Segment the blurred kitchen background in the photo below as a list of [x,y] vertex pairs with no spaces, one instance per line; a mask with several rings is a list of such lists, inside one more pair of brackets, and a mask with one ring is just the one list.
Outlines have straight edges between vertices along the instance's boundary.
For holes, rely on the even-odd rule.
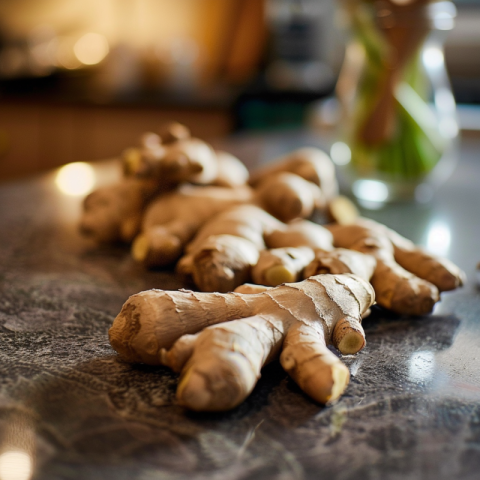
[[[260,132],[301,127],[311,122],[315,105],[332,94],[343,58],[344,40],[333,0],[0,0],[0,181],[24,176],[71,162],[109,158],[136,143],[141,132],[154,129],[164,121],[174,119],[190,126],[194,134],[208,140],[239,131]],[[470,105],[480,104],[480,0],[457,0],[456,28],[449,34],[445,49],[445,57],[457,102]],[[467,129],[476,128],[475,117],[466,106],[462,126]]]

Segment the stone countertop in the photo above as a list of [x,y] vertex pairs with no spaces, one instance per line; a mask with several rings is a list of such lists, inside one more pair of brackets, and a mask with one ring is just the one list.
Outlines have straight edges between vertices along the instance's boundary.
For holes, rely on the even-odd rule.
[[[419,318],[399,317],[377,309],[365,322],[368,346],[357,355],[344,358],[353,376],[345,395],[335,405],[327,407],[314,403],[291,381],[276,362],[267,367],[252,395],[234,411],[216,414],[192,414],[175,404],[176,375],[167,369],[129,365],[118,359],[108,342],[107,331],[127,296],[149,288],[175,289],[182,286],[171,271],[146,272],[132,261],[126,247],[97,248],[76,233],[81,198],[64,195],[55,186],[53,173],[32,180],[0,185],[0,480],[57,479],[147,480],[166,479],[341,479],[404,480],[477,479],[480,466],[480,292],[476,285],[475,267],[480,258],[480,176],[479,139],[464,139],[461,160],[451,179],[439,190],[430,206],[396,205],[369,214],[422,244],[439,249],[467,272],[468,282],[464,288],[444,295],[432,316]],[[279,148],[274,138],[258,140],[249,150],[260,158]],[[295,134],[288,143],[280,136],[284,149],[314,141]],[[97,164],[96,173],[104,178],[114,171],[112,164]]]

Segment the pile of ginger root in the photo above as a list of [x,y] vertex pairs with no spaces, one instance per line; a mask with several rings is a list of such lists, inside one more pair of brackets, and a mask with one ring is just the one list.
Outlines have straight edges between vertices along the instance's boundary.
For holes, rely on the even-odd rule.
[[[240,160],[225,152],[217,151],[207,143],[191,136],[188,128],[176,122],[161,128],[159,134],[147,133],[142,136],[140,146],[126,150],[121,157],[124,175],[119,183],[98,189],[85,198],[80,230],[98,243],[123,242],[130,244],[133,258],[148,268],[175,267],[178,274],[196,290],[166,291],[155,289],[133,295],[127,300],[109,332],[111,345],[126,362],[168,366],[180,375],[176,398],[179,404],[196,411],[221,411],[236,407],[251,393],[265,364],[277,359],[300,388],[314,400],[324,404],[336,401],[347,388],[350,372],[337,355],[353,355],[366,345],[362,321],[375,303],[400,315],[424,315],[431,312],[442,291],[452,290],[464,284],[464,273],[450,261],[430,254],[387,227],[359,216],[355,206],[346,198],[339,195],[334,166],[326,153],[314,148],[302,148],[264,166],[250,174]],[[322,225],[308,220],[316,213],[328,223]]]

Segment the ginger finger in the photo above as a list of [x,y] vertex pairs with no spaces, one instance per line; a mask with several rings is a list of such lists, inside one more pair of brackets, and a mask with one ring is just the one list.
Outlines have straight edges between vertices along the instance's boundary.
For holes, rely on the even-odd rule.
[[432,284],[415,276],[398,265],[394,258],[392,244],[387,235],[378,229],[367,227],[360,224],[352,225],[331,225],[326,227],[333,233],[335,246],[342,248],[348,248],[375,256],[377,263],[371,282],[375,290],[378,304],[397,313],[411,315],[423,315],[432,311],[434,305],[439,299],[438,289]]
[[250,277],[251,268],[257,263],[259,256],[259,250],[257,246],[249,240],[233,235],[214,235],[209,237],[202,243],[200,249],[191,251],[191,276],[196,285],[203,291],[210,292],[224,292],[233,291],[237,286],[246,282]]
[[[347,317],[359,319],[373,301],[373,290],[367,282],[353,275],[321,275],[301,282],[268,289],[258,294],[195,294],[191,292],[144,292],[131,298],[125,305],[110,331],[111,345],[125,358],[170,366],[181,373],[177,394],[179,403],[197,411],[220,411],[235,407],[252,391],[264,364],[278,357],[285,335],[289,335],[281,362],[303,389],[316,400],[324,402],[338,398],[348,384],[348,372],[325,346],[333,340],[337,324]],[[195,335],[180,336],[200,330],[209,324],[213,325]],[[155,320],[153,314],[163,315]],[[173,344],[175,333],[179,339]]]
[[183,282],[190,285],[195,283],[193,277],[194,259],[193,255],[189,254],[184,254],[178,261],[175,267],[175,271],[178,276],[183,280]]
[[[243,205],[231,208],[219,214],[201,228],[192,242],[188,245],[187,252],[189,259],[181,261],[181,271],[192,277],[199,289],[203,291],[215,291],[226,292],[249,280],[252,268],[258,261],[259,253],[265,249],[264,237],[269,247],[276,246],[299,246],[320,247],[331,250],[331,234],[327,230],[320,226],[304,220],[300,220],[287,225],[279,221],[258,207],[251,205]],[[288,270],[280,267],[278,273],[282,280],[294,280],[288,276]]]
[[237,158],[229,153],[221,151],[216,151],[217,167],[217,177],[211,184],[224,187],[236,187],[244,185],[248,182],[249,172],[243,163]]
[[159,136],[151,132],[145,132],[140,139],[140,147],[134,147],[124,150],[121,155],[121,159],[123,166],[123,172],[126,177],[133,176],[131,177],[147,178],[150,173],[151,166],[160,161],[165,153],[165,149],[161,144],[161,140]]
[[366,343],[364,331],[360,321],[364,318],[369,310],[368,310],[363,313],[360,319],[352,316],[346,316],[336,323],[332,336],[332,344],[342,353],[348,355],[354,354],[363,349]]
[[188,182],[206,185],[211,183],[216,179],[218,172],[218,167],[216,155],[212,147],[198,138],[188,138],[167,144],[164,156],[152,167],[151,175],[156,178],[168,178],[172,183],[179,184],[183,182]]
[[348,369],[326,345],[323,330],[299,322],[289,329],[284,342],[280,362],[282,366],[286,371],[305,393],[318,402],[325,404],[336,400],[342,395],[348,384],[350,375]]
[[141,222],[141,215],[146,205],[157,191],[157,186],[154,182],[132,178],[127,178],[116,184],[99,188],[85,198],[83,204],[83,210],[79,225],[81,233],[92,238],[99,243],[104,243],[120,241],[130,242],[138,232]]
[[380,231],[387,236],[392,243],[394,248],[394,255],[396,262],[406,270],[436,286],[440,292],[452,290],[464,284],[466,278],[465,273],[452,262],[447,259],[436,256],[429,253],[393,230],[372,220],[362,219],[361,218],[358,223],[374,230]]
[[178,190],[161,196],[149,205],[143,218],[141,234],[136,238],[132,247],[132,254],[135,260],[142,262],[148,267],[163,266],[173,263],[180,257],[186,244],[190,241],[200,227],[212,216],[233,205],[248,202],[252,197],[252,190],[247,187],[228,188],[220,187],[204,187],[184,186]]
[[325,200],[322,192],[317,185],[304,179],[298,175],[287,172],[280,172],[274,175],[266,177],[257,184],[255,189],[261,206],[271,214],[283,222],[289,222],[297,218],[306,218],[311,216],[316,208],[322,210],[325,206]]
[[304,269],[313,259],[315,255],[314,250],[309,247],[295,247],[289,248],[287,247],[261,251],[259,257],[258,261],[252,269],[252,278],[254,282],[261,285],[276,286],[283,283],[289,283],[298,281],[301,277]]
[[316,250],[314,259],[305,267],[303,274],[305,279],[313,275],[324,274],[330,274],[351,273],[357,275],[369,281],[373,274],[377,262],[373,256],[360,253],[352,250],[338,248],[331,251]]
[[326,207],[326,215],[329,222],[335,223],[343,225],[355,223],[360,215],[358,210],[354,203],[347,197],[341,195],[337,195],[329,200]]
[[269,231],[265,232],[264,236],[265,242],[268,248],[298,247],[307,246],[315,249],[328,250],[333,250],[333,239],[332,234],[324,227],[307,220],[299,219],[286,225],[278,223],[278,227]]
[[256,186],[260,181],[277,173],[282,172],[289,172],[297,175],[308,181],[313,183],[321,188],[324,196],[327,200],[334,197],[338,194],[338,185],[336,180],[334,164],[326,153],[316,148],[308,147],[296,150],[277,160],[265,166],[258,169],[251,175],[250,184]]
[[179,373],[181,372],[184,366],[193,354],[194,349],[198,336],[202,333],[199,333],[194,335],[186,334],[179,338],[169,350],[164,348],[160,350],[160,354],[159,356],[161,364],[170,367],[174,372]]
[[219,293],[200,293],[188,291],[169,292],[158,290],[150,290],[130,297],[115,320],[109,332],[110,341],[114,349],[125,359],[132,362],[142,362],[154,365],[161,364],[161,349],[171,347],[176,340],[185,334],[195,334],[207,326],[257,315],[271,315],[288,326],[297,319],[311,324],[320,323],[326,331],[325,338],[330,340],[335,326],[339,320],[349,317],[360,319],[374,301],[374,293],[370,284],[356,275],[344,275],[319,275],[297,283],[288,284],[269,289],[259,294]]
[[[170,348],[177,339],[186,334],[194,334],[211,324],[220,323],[238,318],[239,312],[229,307],[233,300],[223,294],[214,293],[210,294],[194,292],[185,290],[175,291],[149,290],[130,297],[124,305],[109,331],[110,342],[113,348],[127,361],[134,363],[140,362],[152,365],[162,364],[162,353],[161,349]],[[246,304],[240,306],[240,313],[246,312],[244,316],[250,315],[250,310]],[[204,310],[208,308],[208,316]]]
[[[195,345],[192,353],[183,369],[177,390],[177,398],[180,404],[197,411],[217,411],[228,410],[237,406],[251,393],[260,375],[260,371],[264,364],[277,357],[284,337],[282,323],[261,315],[254,316],[210,327],[202,331],[196,338]],[[176,343],[172,349],[176,348]]]
[[251,269],[258,261],[259,252],[265,248],[263,237],[266,232],[285,227],[282,223],[255,205],[242,205],[233,207],[222,212],[204,224],[186,250],[188,259],[181,259],[182,273],[190,275],[200,290],[226,292],[249,280]]
[[378,304],[399,314],[414,315],[424,315],[429,313],[433,310],[433,306],[440,300],[438,289],[432,284],[408,272],[394,261],[383,261],[377,260],[377,267],[371,281],[377,296]]
[[188,127],[184,125],[177,122],[169,122],[160,126],[159,131],[160,138],[162,143],[166,145],[176,142],[180,141],[185,140],[191,137],[191,133]]
[[394,252],[395,259],[400,266],[418,277],[430,282],[438,288],[440,292],[453,290],[463,285],[467,279],[465,273],[452,262],[447,259],[432,255],[420,248],[405,249],[401,248],[394,244],[395,249]]
[[133,242],[131,251],[133,259],[142,263],[147,267],[160,267],[172,264],[181,256],[184,246],[194,233],[195,229],[195,225],[191,224],[186,224],[182,221],[173,221],[160,226],[155,226],[150,228],[145,232],[138,235]]

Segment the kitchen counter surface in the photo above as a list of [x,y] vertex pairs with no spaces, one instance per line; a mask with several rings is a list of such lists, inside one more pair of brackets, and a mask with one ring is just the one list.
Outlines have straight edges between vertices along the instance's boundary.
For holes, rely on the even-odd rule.
[[[149,288],[177,289],[183,286],[171,271],[146,272],[132,261],[126,247],[97,248],[76,233],[81,198],[65,195],[55,186],[55,172],[30,180],[0,185],[0,480],[57,479],[147,480],[166,479],[339,479],[406,480],[477,479],[480,466],[480,292],[476,284],[475,266],[480,260],[480,177],[479,138],[468,137],[462,143],[462,157],[452,177],[439,190],[429,206],[397,205],[368,213],[412,239],[450,258],[466,271],[469,280],[464,288],[443,295],[432,316],[419,318],[400,317],[377,309],[364,323],[368,345],[358,355],[344,358],[353,376],[345,395],[333,406],[323,407],[302,394],[277,363],[269,365],[251,396],[234,411],[218,414],[192,414],[175,404],[176,375],[167,369],[129,365],[118,359],[108,342],[107,331],[127,296]],[[251,163],[305,143],[315,143],[311,136],[295,134],[230,141],[233,152],[247,150]],[[104,178],[116,170],[109,162],[95,165],[97,176]]]

